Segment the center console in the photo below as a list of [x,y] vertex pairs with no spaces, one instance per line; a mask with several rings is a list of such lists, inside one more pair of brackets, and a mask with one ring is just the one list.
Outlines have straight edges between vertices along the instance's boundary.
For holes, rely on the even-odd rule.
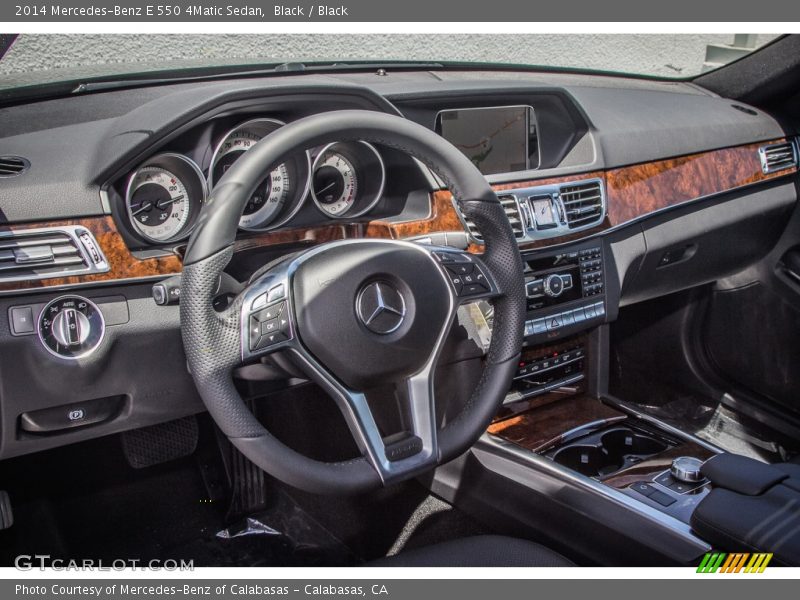
[[[644,563],[663,564],[663,558],[646,558],[650,552],[683,564],[692,564],[710,547],[691,529],[692,516],[713,487],[700,471],[700,465],[719,451],[712,446],[633,410],[607,394],[609,340],[607,323],[617,317],[619,290],[611,252],[603,240],[586,240],[573,245],[522,252],[527,302],[524,342],[517,371],[501,409],[472,454],[497,480],[496,485],[514,484],[505,489],[503,511],[511,511],[517,523],[530,523],[536,532],[551,532],[556,542],[568,523],[606,539],[618,535]],[[487,509],[480,499],[473,498],[482,511]],[[601,562],[608,557],[593,556],[587,558]],[[452,492],[444,484],[440,493]]]

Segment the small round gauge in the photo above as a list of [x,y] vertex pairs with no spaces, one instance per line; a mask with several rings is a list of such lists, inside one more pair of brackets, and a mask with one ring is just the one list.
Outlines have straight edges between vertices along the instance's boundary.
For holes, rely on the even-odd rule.
[[322,161],[318,161],[312,176],[312,188],[315,199],[323,210],[331,215],[337,216],[344,213],[353,206],[358,190],[358,185],[355,167],[351,161],[342,154],[329,150],[324,156]]
[[[258,229],[277,225],[288,220],[282,213],[287,213],[291,216],[307,193],[310,158],[305,154],[299,157],[292,157],[271,171],[268,176],[260,183],[249,199],[239,222],[240,227],[244,229]],[[209,175],[209,188],[213,188],[214,184],[220,180],[235,161],[264,137],[282,126],[282,122],[271,119],[257,119],[240,124],[227,134],[218,145],[213,153]]]
[[313,200],[322,212],[333,218],[350,218],[362,215],[375,206],[382,196],[385,180],[385,170],[383,160],[375,148],[366,142],[338,142],[324,147],[318,154],[312,168],[312,177],[311,192]]
[[164,243],[178,240],[188,235],[205,198],[206,189],[202,174],[196,164],[185,156],[174,154],[162,154],[152,158],[134,172],[129,181],[126,196],[126,207],[131,223],[139,234],[150,241]]

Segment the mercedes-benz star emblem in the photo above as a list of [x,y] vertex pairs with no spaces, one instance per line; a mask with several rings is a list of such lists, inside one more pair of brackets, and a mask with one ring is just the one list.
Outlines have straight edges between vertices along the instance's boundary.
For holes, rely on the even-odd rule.
[[356,301],[357,314],[364,325],[374,333],[385,335],[396,331],[402,324],[406,314],[406,308],[405,301],[401,293],[389,283],[380,281],[367,284],[360,292]]

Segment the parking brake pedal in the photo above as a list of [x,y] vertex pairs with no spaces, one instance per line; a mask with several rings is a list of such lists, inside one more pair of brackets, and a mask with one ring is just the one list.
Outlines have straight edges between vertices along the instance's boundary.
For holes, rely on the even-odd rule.
[[4,530],[10,528],[13,524],[14,521],[10,498],[7,492],[3,490],[0,490],[0,530]]

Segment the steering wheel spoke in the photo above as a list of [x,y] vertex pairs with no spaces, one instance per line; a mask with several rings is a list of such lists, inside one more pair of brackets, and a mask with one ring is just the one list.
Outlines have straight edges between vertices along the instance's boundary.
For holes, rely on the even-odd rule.
[[408,430],[385,436],[381,432],[369,403],[366,393],[350,389],[339,381],[298,343],[289,349],[296,362],[306,374],[335,400],[360,450],[377,473],[384,485],[412,477],[437,465],[438,451],[436,435],[436,420],[431,371],[426,369],[406,379],[398,384],[408,417],[407,422]]

